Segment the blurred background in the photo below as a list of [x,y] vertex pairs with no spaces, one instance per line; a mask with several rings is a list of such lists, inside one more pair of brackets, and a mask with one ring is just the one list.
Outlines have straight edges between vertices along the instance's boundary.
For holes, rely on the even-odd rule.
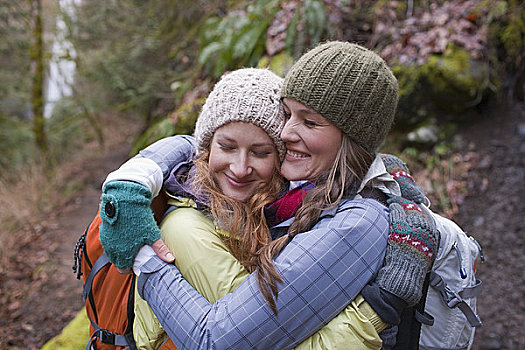
[[161,138],[176,134],[191,134],[198,113],[210,89],[224,72],[243,67],[268,67],[282,77],[297,58],[308,49],[328,39],[356,42],[373,50],[386,60],[400,83],[400,96],[395,126],[381,151],[401,156],[430,197],[433,210],[455,220],[482,244],[488,262],[478,272],[486,287],[477,305],[485,326],[477,331],[475,349],[519,349],[525,347],[525,332],[521,331],[525,320],[523,211],[525,138],[525,3],[520,0],[420,0],[398,1],[376,0],[260,0],[246,1],[163,0],[151,1],[125,0],[38,0],[16,1],[0,0],[0,289],[0,349],[37,349],[62,331],[82,307],[81,284],[71,271],[74,244],[96,212],[100,187],[105,175],[139,150]]

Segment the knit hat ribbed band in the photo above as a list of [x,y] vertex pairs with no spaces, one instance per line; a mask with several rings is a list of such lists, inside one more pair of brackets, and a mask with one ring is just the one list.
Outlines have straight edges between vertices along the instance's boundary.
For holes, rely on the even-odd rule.
[[284,115],[280,100],[280,93],[283,79],[267,69],[243,68],[224,75],[214,87],[207,99],[197,120],[194,134],[199,149],[207,149],[214,133],[217,129],[231,122],[248,122],[260,127],[268,134],[275,144],[281,160],[284,158],[285,152],[284,144],[280,138],[280,133],[284,125]]
[[290,98],[299,102],[318,112],[337,126],[354,141],[373,154],[383,142],[393,123],[398,99],[398,85],[395,77],[382,58],[373,52],[358,45],[345,42],[329,42],[320,45],[303,55],[292,67],[285,77],[281,94],[281,98]]

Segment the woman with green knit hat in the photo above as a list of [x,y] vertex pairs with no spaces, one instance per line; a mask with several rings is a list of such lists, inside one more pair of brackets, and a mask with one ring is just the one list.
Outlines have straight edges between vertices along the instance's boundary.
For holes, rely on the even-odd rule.
[[[382,159],[375,154],[392,125],[397,102],[397,81],[382,59],[371,51],[354,44],[331,42],[319,46],[301,57],[286,76],[281,94],[287,119],[281,135],[287,150],[281,169],[293,189],[267,207],[266,214],[274,240],[259,250],[262,263],[274,263],[276,274],[269,275],[267,287],[274,296],[275,312],[268,306],[260,292],[256,274],[252,274],[233,292],[211,304],[195,291],[184,279],[177,268],[160,260],[149,247],[143,248],[135,260],[134,269],[138,276],[139,293],[147,300],[172,340],[185,348],[292,348],[340,313],[367,285],[377,272],[375,296],[385,293],[410,305],[420,298],[422,282],[421,276],[430,265],[437,242],[435,231],[423,215],[407,215],[403,207],[408,200],[394,196],[386,207],[381,194],[374,194],[374,187],[385,193],[400,195],[399,185],[387,172]],[[403,232],[397,232],[395,227],[389,231],[389,219],[404,223]],[[167,163],[173,163],[174,158],[163,162],[157,154],[159,172],[163,175]],[[416,188],[403,171],[402,188]],[[113,234],[112,227],[101,228],[101,234]],[[134,179],[147,186],[148,182]]]

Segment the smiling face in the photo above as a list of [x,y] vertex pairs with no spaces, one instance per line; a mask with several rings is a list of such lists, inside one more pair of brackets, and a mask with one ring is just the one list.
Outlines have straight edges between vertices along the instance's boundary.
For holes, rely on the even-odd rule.
[[342,131],[336,126],[330,122],[320,114],[301,103],[286,97],[283,102],[286,118],[286,122],[284,128],[281,133],[281,138],[285,142],[287,151],[286,156],[281,166],[281,173],[287,179],[292,181],[299,180],[314,180],[322,173],[330,169],[334,162],[342,140]]
[[242,122],[231,122],[217,129],[214,134],[210,144],[209,168],[221,191],[229,197],[241,201],[245,201],[259,189],[271,180],[275,168],[278,164],[278,155],[273,141],[264,130],[254,124]]

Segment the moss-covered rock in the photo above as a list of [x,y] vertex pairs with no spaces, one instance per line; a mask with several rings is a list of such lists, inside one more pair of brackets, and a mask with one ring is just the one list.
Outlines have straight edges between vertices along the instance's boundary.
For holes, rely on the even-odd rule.
[[439,121],[454,119],[461,119],[464,111],[475,106],[481,102],[489,87],[489,71],[487,62],[473,59],[465,49],[450,45],[443,54],[431,56],[427,62],[421,65],[397,65],[392,68],[394,73],[398,79],[400,88],[398,110],[396,118],[399,124],[416,124],[424,121],[429,118],[435,118]]

